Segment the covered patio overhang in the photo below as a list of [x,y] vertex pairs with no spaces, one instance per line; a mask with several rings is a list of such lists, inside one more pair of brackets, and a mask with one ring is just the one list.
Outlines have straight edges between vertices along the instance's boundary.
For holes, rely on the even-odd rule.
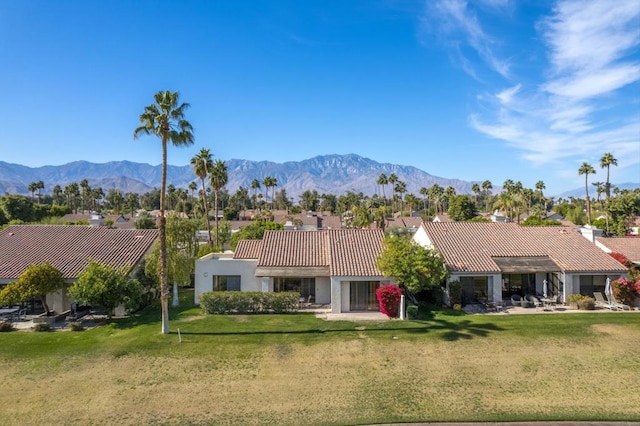
[[277,277],[304,278],[327,277],[329,276],[329,266],[323,267],[259,267],[256,268],[255,276],[260,277]]
[[502,273],[511,274],[516,274],[520,273],[524,274],[533,273],[545,273],[562,272],[562,270],[549,256],[530,256],[516,257],[507,256],[503,257],[492,257],[492,259],[500,269]]

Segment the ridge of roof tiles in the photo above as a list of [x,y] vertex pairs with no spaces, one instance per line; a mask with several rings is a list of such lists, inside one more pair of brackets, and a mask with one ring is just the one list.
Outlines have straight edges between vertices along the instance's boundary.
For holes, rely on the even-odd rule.
[[449,269],[453,272],[467,271],[500,273],[500,269],[491,257],[525,257],[548,256],[566,272],[619,272],[625,270],[624,266],[576,232],[563,227],[523,227],[514,223],[436,222],[423,223],[423,228],[435,246],[442,254]]
[[157,230],[113,229],[105,227],[96,227],[65,225],[11,225],[0,232],[0,279],[10,280],[17,279],[29,265],[47,262],[61,271],[65,279],[76,279],[91,259],[118,268],[130,269],[147,253],[157,236]]

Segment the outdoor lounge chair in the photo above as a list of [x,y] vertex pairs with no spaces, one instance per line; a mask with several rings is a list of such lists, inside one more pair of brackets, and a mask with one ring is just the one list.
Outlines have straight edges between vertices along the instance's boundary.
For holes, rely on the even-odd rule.
[[622,310],[631,310],[630,306],[620,302],[613,294],[612,294],[607,295],[607,296],[611,304],[615,307]]
[[527,308],[535,306],[531,295],[528,294],[524,296],[521,301],[521,305],[523,308]]
[[532,304],[536,309],[537,311],[540,307],[544,307],[544,306],[543,302],[537,297],[532,295],[530,296],[525,296],[525,298],[531,297],[530,298]]
[[601,292],[594,292],[594,295],[596,306],[610,309],[611,310],[617,310],[616,306],[613,305],[606,300]]
[[522,306],[522,299],[520,295],[512,295],[511,298],[511,305],[514,306]]

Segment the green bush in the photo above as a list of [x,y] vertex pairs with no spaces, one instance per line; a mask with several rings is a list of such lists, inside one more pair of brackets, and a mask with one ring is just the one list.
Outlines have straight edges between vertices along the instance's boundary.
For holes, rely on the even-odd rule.
[[408,320],[414,320],[419,319],[419,309],[417,305],[408,305],[406,311]]
[[34,325],[33,330],[36,332],[47,332],[52,330],[50,325],[49,324],[49,323],[44,322],[42,323],[38,323]]
[[76,322],[70,322],[67,324],[67,328],[68,328],[72,331],[82,331],[85,329],[82,323],[78,321],[74,321]]
[[229,314],[236,313],[240,314],[251,313],[286,313],[298,311],[300,294],[296,292],[253,292],[231,291],[216,291],[203,293],[200,297],[200,304],[205,314]]
[[577,309],[582,310],[595,310],[595,299],[589,296],[578,294],[572,294],[568,297],[570,305],[576,305]]
[[7,332],[14,331],[15,329],[13,325],[9,322],[0,321],[0,332]]
[[449,283],[449,302],[451,306],[460,305],[462,304],[461,298],[462,292],[462,286],[460,281],[454,281]]

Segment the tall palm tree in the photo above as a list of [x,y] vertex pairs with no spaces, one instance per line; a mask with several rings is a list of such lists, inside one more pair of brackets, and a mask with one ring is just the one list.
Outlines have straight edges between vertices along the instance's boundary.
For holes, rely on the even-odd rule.
[[194,194],[197,189],[197,183],[194,181],[192,181],[188,186],[188,188],[191,192],[191,198],[192,200],[195,199]]
[[435,204],[434,214],[437,215],[439,210],[438,207],[440,207],[442,203],[442,198],[444,194],[444,188],[437,184],[435,184],[430,187],[429,192],[429,200]]
[[395,206],[395,185],[397,181],[398,183],[398,178],[396,174],[395,173],[391,173],[388,178],[387,181],[391,186],[392,192],[392,199],[391,197],[392,203],[392,210],[391,212],[393,217]]
[[546,204],[544,201],[543,190],[547,188],[546,187],[543,181],[541,180],[537,182],[536,181],[535,187],[536,191],[538,191],[540,205],[541,203],[544,207],[546,212]]
[[257,205],[257,193],[259,189],[260,191],[261,185],[261,184],[259,180],[254,178],[252,181],[250,186],[253,191],[252,199],[253,201],[253,208],[256,209]]
[[588,192],[588,175],[596,173],[595,169],[589,164],[587,162],[583,162],[579,169],[579,175],[585,175],[585,184],[586,202],[587,214],[588,224],[591,225],[591,211],[590,200]]
[[489,196],[491,193],[491,189],[493,189],[493,187],[491,181],[487,180],[486,180],[482,182],[483,195],[485,196],[485,209],[488,213],[489,211]]
[[213,188],[214,194],[215,222],[216,233],[215,240],[215,246],[220,248],[219,241],[219,228],[218,205],[219,192],[227,183],[228,179],[228,175],[226,163],[221,160],[216,160],[213,165],[209,178],[211,187]]
[[405,182],[398,180],[395,185],[394,187],[394,191],[400,194],[399,196],[401,203],[401,208],[400,212],[402,213],[404,209],[404,193],[407,192],[407,187]]
[[378,178],[377,180],[377,184],[381,186],[382,194],[383,199],[386,200],[385,191],[385,187],[389,182],[387,177],[386,174],[382,173],[381,173]]
[[211,233],[211,229],[209,219],[208,206],[206,194],[206,187],[205,180],[209,173],[209,171],[213,169],[213,163],[212,156],[209,149],[202,148],[199,153],[190,160],[190,164],[194,167],[194,173],[201,181],[202,187],[201,191],[206,225],[208,236],[208,242],[211,247],[213,245]]
[[44,190],[45,186],[43,181],[41,180],[40,180],[36,182],[36,186],[38,191],[38,202],[40,203],[42,202],[41,197],[42,199],[42,195],[41,191]]
[[88,201],[89,195],[91,193],[91,189],[87,179],[85,178],[80,181],[81,195],[81,200],[82,210],[84,211]]
[[63,193],[61,186],[58,184],[53,187],[52,191],[54,203],[57,205],[61,205],[61,197]]
[[474,183],[473,185],[472,183],[472,192],[474,193],[475,197],[475,203],[477,207],[478,197],[481,191],[480,185],[478,183]]
[[610,173],[610,165],[618,166],[617,159],[610,153],[605,153],[600,160],[600,168],[607,168],[607,174],[605,186],[605,193],[606,199],[608,202],[610,195],[610,179],[609,181]]
[[101,187],[97,187],[92,190],[92,198],[95,211],[96,210],[100,210],[101,208],[101,202],[105,195],[103,190]]
[[185,118],[185,110],[190,107],[188,103],[179,103],[179,92],[158,91],[154,96],[154,103],[145,107],[139,118],[141,125],[134,130],[134,140],[143,135],[154,135],[160,139],[162,151],[162,170],[160,196],[159,236],[160,246],[160,280],[161,294],[162,334],[169,334],[168,300],[169,296],[169,289],[167,281],[167,257],[165,204],[167,157],[167,144],[171,143],[175,146],[184,146],[192,144],[194,140],[192,126]]
[[271,181],[272,177],[271,176],[267,176],[263,179],[262,184],[264,187],[265,191],[264,200],[265,204],[265,208],[267,208],[268,200],[268,191],[271,186]]
[[427,215],[427,197],[429,193],[429,192],[428,188],[424,187],[421,187],[419,191],[420,195],[424,196],[423,197],[423,202],[424,214]]
[[32,201],[36,200],[35,199],[35,193],[38,188],[37,186],[37,182],[31,182],[28,186],[28,190],[31,192],[32,196]]

